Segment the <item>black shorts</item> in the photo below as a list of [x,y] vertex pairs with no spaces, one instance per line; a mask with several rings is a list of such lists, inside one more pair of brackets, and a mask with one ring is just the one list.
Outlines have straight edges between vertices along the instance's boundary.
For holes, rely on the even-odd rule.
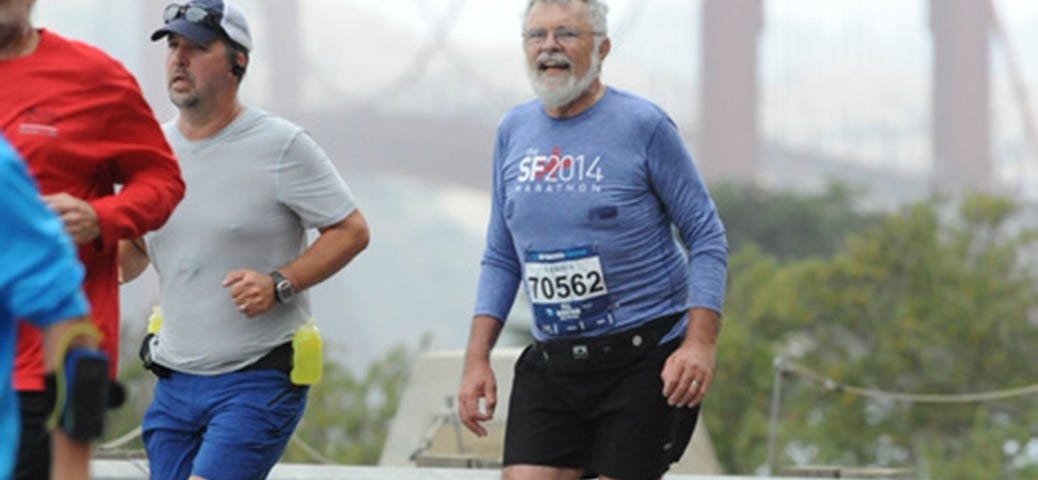
[[660,373],[667,358],[680,344],[680,338],[649,349],[623,366],[581,374],[553,372],[539,345],[532,345],[523,352],[516,364],[505,435],[504,466],[523,464],[583,469],[585,479],[600,475],[627,480],[658,479],[675,462],[679,460],[690,440],[696,423],[699,407],[675,408],[667,405]]
[[51,460],[51,436],[46,426],[46,420],[50,414],[49,403],[44,392],[40,391],[18,391],[19,400],[21,428],[15,472],[12,478],[18,480],[25,480],[46,479],[50,478]]

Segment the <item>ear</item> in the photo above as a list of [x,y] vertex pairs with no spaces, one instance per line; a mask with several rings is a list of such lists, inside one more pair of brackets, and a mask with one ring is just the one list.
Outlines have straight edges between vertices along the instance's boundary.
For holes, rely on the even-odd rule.
[[599,56],[600,60],[604,60],[608,55],[611,49],[611,42],[609,37],[607,35],[602,42],[599,47]]
[[248,62],[248,56],[240,52],[236,52],[232,65],[230,70],[232,75],[238,78],[239,82],[244,75],[245,74]]

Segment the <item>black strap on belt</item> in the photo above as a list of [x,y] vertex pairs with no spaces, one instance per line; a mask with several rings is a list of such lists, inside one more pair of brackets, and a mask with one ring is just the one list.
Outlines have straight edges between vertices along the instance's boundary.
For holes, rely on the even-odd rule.
[[611,369],[626,365],[656,348],[661,341],[687,313],[679,312],[649,321],[637,327],[610,335],[591,337],[567,337],[536,343],[536,347],[553,372],[559,374],[578,374]]
[[[293,361],[293,350],[291,342],[286,342],[276,347],[256,361],[237,370],[239,372],[258,370],[277,370],[288,374],[291,372]],[[175,371],[170,368],[153,361],[145,361],[145,367],[150,370],[157,376],[161,378],[168,378]]]
[[293,350],[291,342],[286,342],[276,347],[256,361],[238,370],[239,371],[264,370],[278,370],[287,374],[290,373],[293,365]]

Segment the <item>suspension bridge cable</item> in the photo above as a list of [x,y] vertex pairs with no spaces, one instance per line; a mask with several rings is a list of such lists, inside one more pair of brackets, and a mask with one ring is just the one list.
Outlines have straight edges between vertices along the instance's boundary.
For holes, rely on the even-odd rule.
[[432,37],[428,43],[416,51],[411,63],[405,71],[398,76],[396,80],[392,81],[379,93],[371,97],[377,99],[383,99],[391,96],[413,83],[423,75],[431,60],[437,52],[445,49],[448,45],[448,40],[460,14],[465,7],[466,0],[454,0],[434,23]]
[[1034,155],[1038,155],[1038,130],[1030,104],[1029,96],[1010,36],[1000,20],[994,0],[989,0],[990,13],[993,33],[996,39],[1000,41],[1005,59],[1013,93],[1016,98],[1024,135]]

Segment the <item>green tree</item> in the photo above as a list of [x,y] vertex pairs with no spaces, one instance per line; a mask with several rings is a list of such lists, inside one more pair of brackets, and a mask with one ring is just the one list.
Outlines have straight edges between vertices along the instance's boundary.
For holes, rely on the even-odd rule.
[[[323,379],[311,389],[306,410],[295,435],[307,445],[311,446],[327,459],[340,464],[376,464],[379,458],[392,420],[396,413],[413,362],[417,356],[429,344],[429,337],[424,337],[417,352],[402,346],[394,347],[383,356],[370,364],[363,376],[357,377],[350,370],[326,362]],[[288,462],[313,462],[315,458],[301,445],[291,442],[282,460]]]
[[[773,357],[784,355],[845,384],[889,391],[950,394],[996,390],[1033,383],[1038,379],[1038,327],[1031,316],[1038,304],[1033,258],[1037,235],[1017,222],[1020,206],[988,195],[965,198],[955,210],[939,200],[913,205],[849,237],[844,248],[833,256],[782,263],[750,246],[733,255],[725,327],[720,344],[717,379],[706,409],[713,439],[723,464],[734,472],[754,472],[764,465]],[[1021,448],[1038,437],[1038,400],[1033,396],[995,402],[940,405],[867,399],[838,391],[826,391],[801,377],[785,381],[777,463],[910,466],[929,478],[1035,478],[1038,468]]]
[[122,360],[120,366],[119,380],[126,392],[126,399],[124,404],[119,408],[108,413],[105,435],[103,443],[112,442],[125,436],[130,437],[112,449],[106,449],[101,453],[119,456],[143,456],[143,444],[138,436],[128,435],[140,426],[141,419],[151,401],[153,388],[155,381],[153,375],[143,369],[138,359],[134,358]]
[[855,207],[858,198],[856,192],[838,183],[832,183],[821,194],[805,195],[788,192],[774,192],[749,184],[723,183],[711,187],[711,192],[724,223],[732,251],[737,251],[748,244],[756,245],[765,252],[783,259],[794,259],[812,256],[829,256],[840,248],[846,234],[861,230],[876,220],[876,214],[866,213]]

